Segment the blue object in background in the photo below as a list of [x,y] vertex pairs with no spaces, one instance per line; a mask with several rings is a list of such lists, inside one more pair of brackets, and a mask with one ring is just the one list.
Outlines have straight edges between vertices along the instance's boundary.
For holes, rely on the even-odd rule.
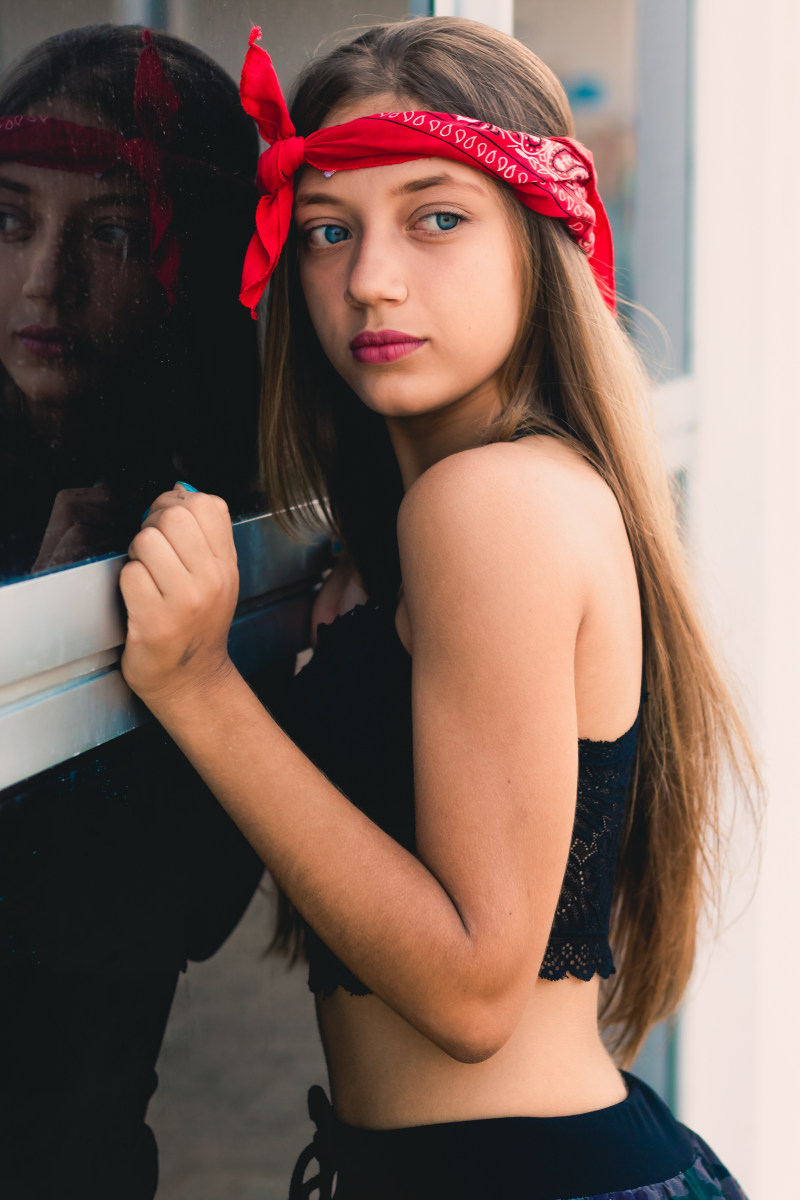
[[607,90],[603,82],[599,77],[590,75],[583,75],[562,81],[571,106],[575,110],[591,108],[596,109],[602,107],[607,97]]

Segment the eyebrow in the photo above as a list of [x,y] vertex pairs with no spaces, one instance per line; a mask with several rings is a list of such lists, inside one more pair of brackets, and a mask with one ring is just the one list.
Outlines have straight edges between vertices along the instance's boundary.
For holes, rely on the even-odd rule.
[[446,172],[440,174],[419,179],[412,180],[393,189],[393,194],[399,195],[413,193],[439,186],[452,185],[465,188],[472,191],[481,192],[485,189],[479,184],[463,179],[454,177]]
[[103,194],[88,198],[87,203],[95,207],[108,206],[112,205],[134,207],[145,207],[147,203],[147,199],[144,195],[135,193],[111,193],[109,194]]
[[[439,186],[450,185],[476,192],[483,193],[484,189],[479,183],[474,183],[468,180],[454,177],[446,172],[436,175],[410,180],[392,189],[391,195],[396,196],[416,193]],[[347,202],[324,192],[314,192],[300,195],[297,199],[297,205],[319,205],[344,207]]]
[[0,177],[0,187],[20,194],[30,194],[30,189],[28,186],[5,177]]
[[[107,193],[88,198],[87,203],[93,207],[114,206],[137,207],[145,207],[147,202],[145,195],[134,193]],[[21,195],[31,195],[31,188],[24,184],[0,175],[0,189],[8,190]]]

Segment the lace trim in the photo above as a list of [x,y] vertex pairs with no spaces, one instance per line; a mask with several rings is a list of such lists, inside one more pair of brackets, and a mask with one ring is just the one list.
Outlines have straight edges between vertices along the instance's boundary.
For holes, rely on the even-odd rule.
[[551,934],[543,960],[539,970],[539,977],[551,981],[562,979],[569,975],[584,981],[590,980],[597,973],[603,978],[608,978],[616,970],[606,934],[597,933],[566,937]]

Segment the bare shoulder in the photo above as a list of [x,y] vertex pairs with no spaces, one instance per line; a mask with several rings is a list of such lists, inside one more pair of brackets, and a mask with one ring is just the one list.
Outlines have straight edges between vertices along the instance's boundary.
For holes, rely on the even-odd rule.
[[397,618],[398,631],[407,648],[446,657],[451,664],[468,646],[479,657],[489,634],[494,666],[505,661],[509,675],[524,660],[550,701],[568,678],[581,736],[608,740],[629,726],[637,709],[641,677],[641,619],[637,576],[623,518],[614,494],[594,468],[568,446],[550,437],[535,436],[515,443],[495,444],[453,455],[431,467],[410,488],[401,507],[398,529],[404,596]]
[[552,437],[533,436],[514,443],[497,443],[454,454],[433,465],[411,486],[401,505],[398,528],[402,558],[414,554],[414,547],[432,540],[440,549],[447,545],[474,551],[488,543],[516,554],[524,549],[541,564],[543,556],[564,563],[572,561],[579,573],[579,562],[591,562],[606,539],[618,536],[623,524],[614,494],[590,464],[568,446]]
[[520,443],[490,445],[451,455],[426,471],[410,488],[400,509],[398,533],[405,602],[398,614],[398,630],[410,649],[422,632],[443,642],[464,645],[480,640],[490,628],[496,648],[508,640],[508,652],[537,635],[554,648],[559,645],[565,663],[569,660],[591,595],[594,573],[592,561],[602,519],[596,511],[605,504],[605,486],[590,466],[566,447]]

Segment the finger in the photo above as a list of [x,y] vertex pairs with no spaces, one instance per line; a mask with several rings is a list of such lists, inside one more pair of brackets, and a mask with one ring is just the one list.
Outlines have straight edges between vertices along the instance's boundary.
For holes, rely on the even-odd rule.
[[216,558],[210,546],[197,514],[180,505],[172,505],[158,511],[148,519],[147,526],[158,530],[167,540],[188,572],[201,577],[207,575],[210,567],[217,568]]
[[218,558],[235,563],[237,559],[233,538],[230,514],[226,502],[220,497],[202,492],[188,492],[183,487],[177,486],[169,492],[162,493],[152,504],[143,523],[143,528],[152,523],[151,519],[167,509],[184,508],[195,517],[212,552]]
[[120,587],[129,621],[129,631],[138,623],[143,625],[151,623],[153,615],[162,603],[162,596],[152,576],[144,563],[138,560],[132,560],[123,566],[120,578]]
[[146,568],[161,596],[165,598],[171,598],[184,591],[191,582],[191,577],[170,542],[157,527],[149,526],[142,529],[133,540],[128,551],[130,560],[141,564]]
[[226,562],[236,563],[237,559],[233,538],[231,518],[227,505],[221,497],[204,493],[188,494],[185,501],[185,508],[195,517],[214,556]]
[[164,492],[158,495],[143,515],[142,520],[143,526],[148,521],[150,517],[167,508],[184,504],[189,494],[185,490],[178,488],[174,488],[169,491]]

